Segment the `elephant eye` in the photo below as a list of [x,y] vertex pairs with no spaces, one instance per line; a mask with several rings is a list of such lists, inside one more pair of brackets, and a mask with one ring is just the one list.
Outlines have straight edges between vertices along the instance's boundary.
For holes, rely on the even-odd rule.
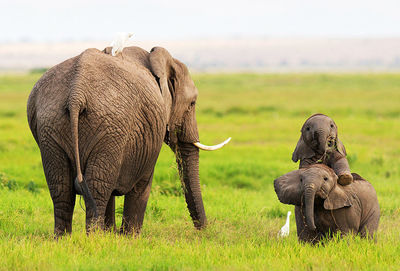
[[310,129],[310,127],[306,127],[306,130],[309,131]]
[[332,124],[329,126],[332,128],[334,128],[334,125]]
[[328,181],[328,178],[326,177],[323,178],[325,179],[323,180]]
[[193,106],[196,104],[196,101],[192,101],[190,105]]

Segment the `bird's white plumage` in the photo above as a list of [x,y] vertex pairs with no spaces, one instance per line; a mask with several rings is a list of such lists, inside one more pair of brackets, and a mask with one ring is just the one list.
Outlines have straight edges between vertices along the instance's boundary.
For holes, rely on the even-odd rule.
[[124,33],[120,32],[122,33],[117,33],[115,38],[112,42],[111,44],[112,48],[111,54],[113,55],[111,56],[116,56],[117,54],[122,52],[128,40],[132,37],[133,33]]
[[289,224],[290,220],[291,211],[288,211],[287,216],[286,222],[285,224],[280,230],[278,234],[278,237],[287,237],[289,234],[290,228]]

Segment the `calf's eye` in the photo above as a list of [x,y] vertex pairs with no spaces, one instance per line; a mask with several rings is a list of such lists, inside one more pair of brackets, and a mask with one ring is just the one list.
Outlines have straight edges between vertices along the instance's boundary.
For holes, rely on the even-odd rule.
[[324,180],[327,181],[329,179],[326,177],[324,177]]

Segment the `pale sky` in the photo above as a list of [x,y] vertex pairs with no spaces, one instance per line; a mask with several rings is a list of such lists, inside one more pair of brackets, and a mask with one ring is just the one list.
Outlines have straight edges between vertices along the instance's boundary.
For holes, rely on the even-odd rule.
[[232,0],[199,0],[195,1],[173,0],[164,1],[158,0],[131,1],[117,0],[98,1],[88,0],[71,0],[67,1],[45,0],[0,0],[0,42],[5,42],[26,40],[33,41],[58,41],[109,40],[118,32],[133,32],[137,40],[214,38],[243,37],[249,36],[254,37],[400,37],[400,0],[393,0],[257,0],[238,1]]

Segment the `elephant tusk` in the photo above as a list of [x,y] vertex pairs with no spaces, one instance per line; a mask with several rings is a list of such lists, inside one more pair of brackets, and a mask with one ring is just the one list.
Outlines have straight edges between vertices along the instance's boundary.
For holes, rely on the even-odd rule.
[[221,143],[213,146],[210,146],[204,145],[199,142],[191,143],[194,145],[199,149],[209,151],[213,151],[221,148],[228,143],[231,139],[231,137],[228,138],[228,139]]

